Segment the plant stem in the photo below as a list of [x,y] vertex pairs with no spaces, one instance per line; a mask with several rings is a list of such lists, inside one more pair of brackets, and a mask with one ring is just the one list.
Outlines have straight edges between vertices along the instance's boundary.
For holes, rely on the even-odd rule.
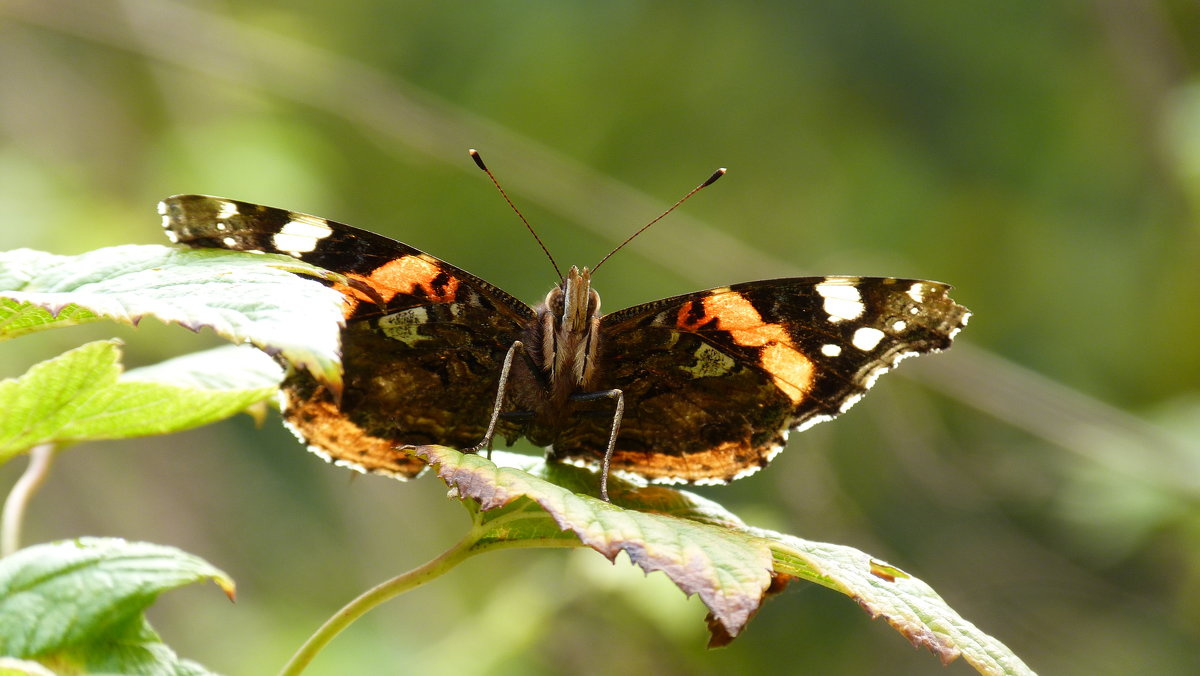
[[4,503],[3,512],[0,516],[0,557],[7,556],[18,550],[20,546],[22,524],[27,507],[33,496],[44,482],[56,456],[56,447],[52,444],[42,444],[31,449],[28,465],[13,487]]
[[523,540],[485,539],[498,524],[504,524],[527,517],[519,514],[512,514],[484,523],[481,513],[475,512],[472,527],[466,536],[435,559],[384,582],[365,592],[344,606],[307,639],[280,672],[279,676],[298,676],[330,641],[353,622],[383,602],[444,574],[463,561],[477,554],[498,549],[546,547],[551,548],[571,548],[580,546],[579,541],[556,538],[538,538]]
[[426,563],[382,583],[365,592],[347,604],[325,622],[298,650],[280,672],[280,676],[295,676],[301,673],[316,656],[333,638],[354,621],[381,603],[441,575],[466,559],[489,548],[474,548],[483,530],[473,527],[469,534],[442,554]]

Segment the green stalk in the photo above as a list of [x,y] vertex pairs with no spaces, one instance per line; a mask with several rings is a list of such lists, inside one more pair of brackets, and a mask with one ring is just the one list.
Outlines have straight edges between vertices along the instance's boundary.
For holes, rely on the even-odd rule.
[[465,537],[440,555],[426,563],[390,579],[368,590],[344,606],[311,635],[280,671],[278,676],[298,676],[330,641],[353,622],[377,606],[407,591],[439,577],[470,557],[490,550],[510,548],[551,547],[577,547],[581,543],[555,539],[508,540],[501,539],[484,540],[496,525],[514,519],[502,517],[483,526],[481,513],[475,513],[473,525]]
[[43,444],[33,448],[30,452],[27,467],[15,484],[5,501],[0,519],[0,557],[10,555],[20,548],[21,533],[25,512],[33,496],[44,482],[48,475],[56,454],[55,444]]

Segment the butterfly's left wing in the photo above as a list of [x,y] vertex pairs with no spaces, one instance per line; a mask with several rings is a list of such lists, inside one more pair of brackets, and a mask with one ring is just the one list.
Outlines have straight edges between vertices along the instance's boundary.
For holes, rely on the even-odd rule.
[[[598,390],[614,388],[624,392],[625,412],[610,467],[655,481],[722,482],[754,472],[769,462],[782,448],[789,430],[800,430],[843,413],[872,386],[877,377],[905,357],[946,349],[970,316],[968,310],[949,299],[947,284],[896,278],[812,277],[752,282],[675,297],[622,310],[602,318]],[[553,458],[589,465],[600,463],[608,440],[610,419],[601,413],[612,404],[590,403],[569,421],[550,451]]]

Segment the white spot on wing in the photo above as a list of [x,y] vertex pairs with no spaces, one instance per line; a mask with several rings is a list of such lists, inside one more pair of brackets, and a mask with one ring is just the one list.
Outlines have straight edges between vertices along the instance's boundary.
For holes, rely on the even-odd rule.
[[217,213],[217,218],[221,220],[227,220],[238,214],[238,210],[237,205],[229,201],[222,200],[218,202],[219,205]]
[[321,239],[332,234],[332,230],[324,219],[302,214],[290,214],[291,220],[281,228],[280,233],[285,235]]
[[319,240],[306,236],[298,236],[281,231],[272,236],[272,243],[276,249],[289,253],[301,253],[314,251]]
[[842,351],[841,346],[834,344],[826,344],[821,347],[821,353],[828,357],[836,357],[840,355]]
[[972,316],[970,312],[966,312],[962,317],[960,325],[957,326],[948,333],[948,338],[953,340],[958,333],[966,326],[970,317]]
[[313,251],[320,240],[331,235],[333,231],[325,220],[317,217],[300,214],[290,214],[291,220],[280,229],[272,238],[272,243],[277,249],[294,255]]
[[157,213],[164,216],[168,213],[168,208],[164,200],[157,203]]
[[236,247],[237,243],[236,238],[227,236],[222,239],[223,244],[228,247]]
[[824,298],[823,310],[829,315],[829,321],[834,322],[857,319],[865,310],[865,306],[861,300],[861,294],[856,286],[857,278],[828,278],[823,282],[815,286],[815,290]]
[[173,243],[179,242],[177,234],[173,231],[167,230],[165,234],[169,241]]
[[876,348],[881,340],[885,337],[884,333],[878,329],[871,327],[861,327],[855,331],[852,341],[853,346],[863,351],[870,351]]
[[897,320],[893,322],[891,327],[893,331],[898,332],[904,331],[907,327],[907,322],[901,320]]
[[925,299],[925,285],[920,282],[914,282],[906,292],[908,296],[918,303],[923,303]]

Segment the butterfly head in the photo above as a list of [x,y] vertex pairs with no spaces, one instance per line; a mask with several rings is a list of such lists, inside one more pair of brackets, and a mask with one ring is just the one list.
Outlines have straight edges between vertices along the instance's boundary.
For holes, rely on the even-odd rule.
[[543,319],[543,363],[551,373],[551,380],[578,387],[589,381],[593,370],[599,321],[600,299],[598,293],[590,287],[591,271],[585,267],[581,270],[573,266],[559,285],[547,294]]

